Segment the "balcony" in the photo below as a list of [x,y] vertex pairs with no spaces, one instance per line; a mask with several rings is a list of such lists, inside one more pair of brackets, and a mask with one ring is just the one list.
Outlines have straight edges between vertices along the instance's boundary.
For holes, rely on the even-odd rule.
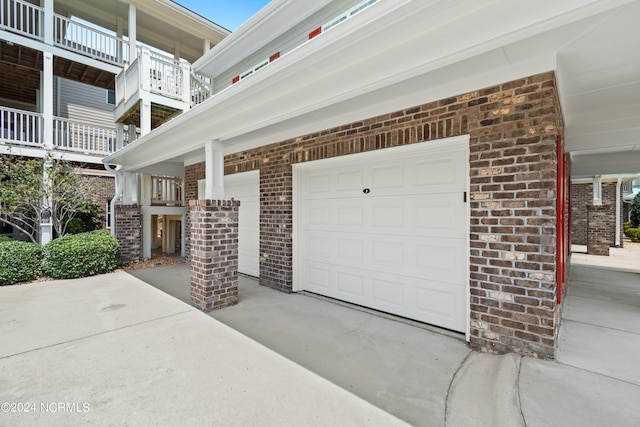
[[[129,52],[129,47],[127,41],[108,33],[54,13],[50,18],[46,16],[44,8],[22,0],[0,0],[0,29],[59,47],[66,50],[113,65],[121,67],[125,65]],[[45,24],[47,19],[53,19],[51,39],[47,37]]]
[[[44,150],[47,144],[56,151],[75,153],[90,156],[95,156],[99,159],[114,152],[116,148],[117,134],[116,129],[68,119],[54,116],[52,126],[53,132],[50,138],[45,138],[44,132],[45,126],[43,114],[4,107],[0,107],[0,145],[12,147],[30,147]],[[123,133],[124,145],[128,144],[128,133]]]

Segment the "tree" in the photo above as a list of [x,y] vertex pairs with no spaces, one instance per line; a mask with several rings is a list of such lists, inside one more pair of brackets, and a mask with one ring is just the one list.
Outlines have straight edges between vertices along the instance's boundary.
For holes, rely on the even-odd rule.
[[79,170],[66,161],[54,159],[50,156],[40,159],[27,159],[14,156],[2,155],[0,161],[0,221],[16,228],[28,236],[31,241],[37,242],[39,236],[41,223],[51,222],[58,237],[64,235],[70,222],[85,210],[87,201],[93,192],[89,181],[81,179]]
[[630,212],[630,221],[632,224],[633,228],[638,228],[640,225],[640,193],[638,193],[634,198],[632,204]]

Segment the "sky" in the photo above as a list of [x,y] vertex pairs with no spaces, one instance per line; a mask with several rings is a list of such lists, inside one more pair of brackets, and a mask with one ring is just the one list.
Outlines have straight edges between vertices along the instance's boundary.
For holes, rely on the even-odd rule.
[[233,31],[267,4],[270,0],[172,0],[175,2],[227,29]]

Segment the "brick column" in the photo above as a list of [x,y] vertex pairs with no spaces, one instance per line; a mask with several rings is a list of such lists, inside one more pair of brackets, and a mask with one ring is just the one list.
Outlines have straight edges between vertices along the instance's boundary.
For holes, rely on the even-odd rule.
[[615,220],[615,216],[612,205],[589,205],[587,208],[587,254],[609,256],[609,252],[612,230],[615,224],[611,222]]
[[116,230],[115,234],[120,244],[119,258],[122,263],[129,263],[140,260],[141,256],[141,215],[140,208],[137,204],[131,205],[120,205],[116,204],[115,208],[116,222]]
[[192,304],[203,311],[207,311],[237,304],[238,300],[238,223],[239,201],[211,200],[190,200],[189,204],[190,212],[190,220],[191,292],[191,298]]

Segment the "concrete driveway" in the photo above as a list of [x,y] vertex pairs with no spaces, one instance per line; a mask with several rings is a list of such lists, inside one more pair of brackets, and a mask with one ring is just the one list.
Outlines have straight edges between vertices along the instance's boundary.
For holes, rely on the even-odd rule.
[[[117,273],[79,280],[55,281],[0,288],[0,401],[2,408],[17,411],[0,413],[0,425],[257,425],[388,425],[461,426],[637,426],[640,419],[640,386],[631,379],[595,372],[587,367],[523,358],[514,355],[496,356],[470,352],[462,339],[318,298],[297,294],[287,295],[259,286],[251,279],[241,280],[239,305],[206,315],[179,300],[188,298],[188,267],[184,265]],[[572,279],[581,269],[572,268]],[[636,352],[626,355],[633,362]]]

